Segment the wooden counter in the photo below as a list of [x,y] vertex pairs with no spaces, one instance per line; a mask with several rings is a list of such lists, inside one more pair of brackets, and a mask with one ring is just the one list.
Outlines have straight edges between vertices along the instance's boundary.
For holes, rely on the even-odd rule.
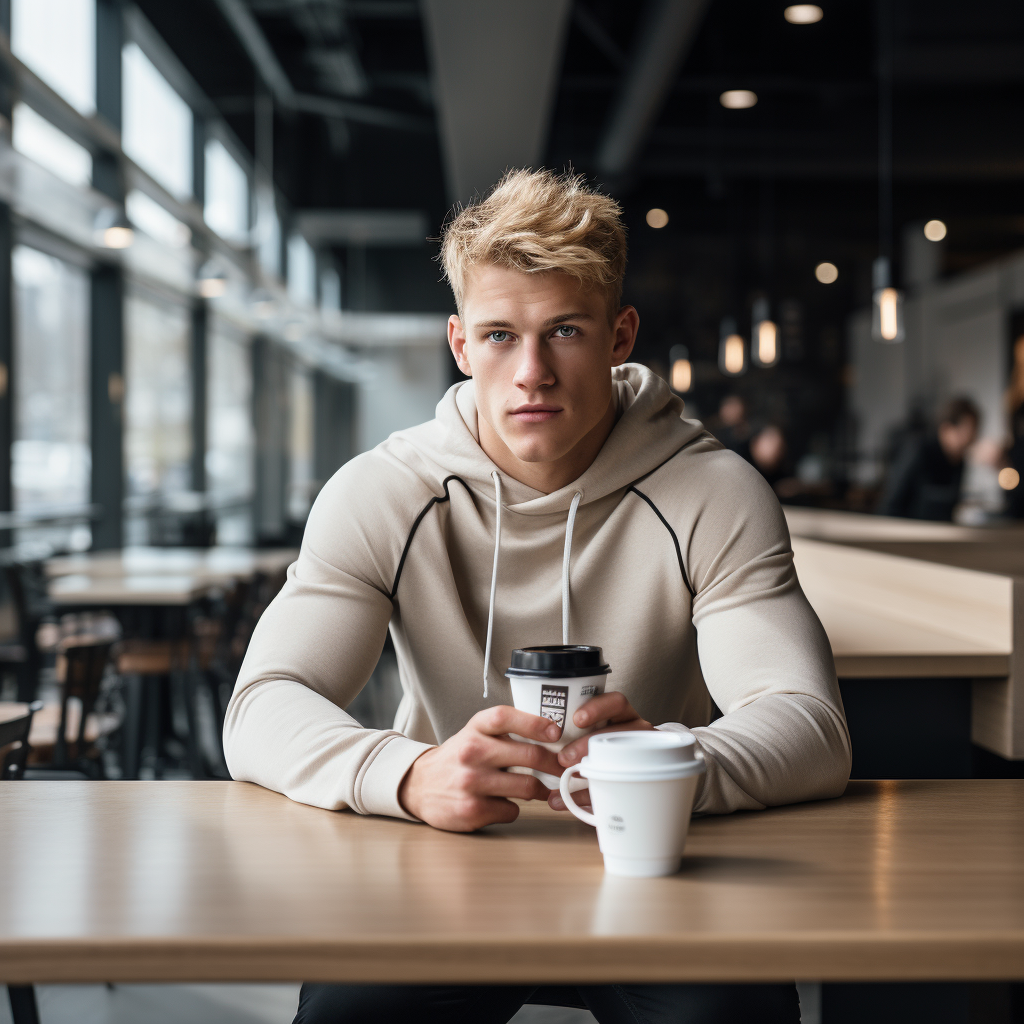
[[[1024,759],[1024,528],[992,530],[817,510],[787,508],[800,579],[831,640],[840,677],[973,677],[972,716],[973,741],[1007,759]],[[807,537],[798,531],[829,537],[829,543]]]
[[46,561],[46,572],[51,578],[75,575],[94,577],[160,576],[164,575],[210,579],[216,582],[234,579],[251,579],[257,572],[274,573],[287,568],[298,557],[298,549],[272,548],[264,549],[227,547],[191,548],[128,547],[120,550],[93,552],[57,557]]
[[0,785],[0,980],[10,982],[293,980],[563,983],[703,980],[1024,979],[1024,781],[980,781],[854,783],[841,800],[694,821],[681,874],[665,879],[618,879],[605,875],[593,830],[538,803],[526,806],[517,822],[469,835],[442,833],[423,825],[312,809],[246,783],[25,782]]

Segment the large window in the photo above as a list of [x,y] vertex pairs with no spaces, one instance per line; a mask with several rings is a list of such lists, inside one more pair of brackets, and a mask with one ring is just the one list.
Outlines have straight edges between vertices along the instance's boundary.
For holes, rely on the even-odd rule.
[[314,307],[316,303],[316,264],[315,255],[311,247],[304,237],[297,234],[290,237],[288,243],[287,286],[289,296],[294,303],[301,306]]
[[11,7],[11,48],[14,55],[83,114],[91,115],[95,110],[95,0],[13,0]]
[[122,143],[125,153],[173,194],[182,200],[191,195],[193,186],[193,115],[189,106],[168,83],[135,43],[130,43],[123,50],[123,114]]
[[300,523],[305,521],[315,495],[313,455],[314,415],[314,394],[312,372],[306,367],[297,363],[292,367],[290,403],[290,418],[288,517],[290,521]]
[[186,307],[139,288],[128,296],[125,309],[126,353],[125,449],[129,508],[128,534],[130,542],[150,541],[146,525],[166,507],[169,496],[190,490],[191,427],[190,316]]
[[[14,507],[20,511],[34,511],[87,504],[90,491],[90,461],[88,415],[88,352],[89,286],[85,271],[31,248],[17,246],[12,254],[15,307],[14,363],[17,379],[12,467]],[[88,527],[79,527],[69,539],[74,547],[88,547]]]
[[246,173],[233,158],[220,140],[210,139],[205,148],[205,201],[204,216],[209,227],[227,240],[240,245],[249,244],[249,185]]
[[89,152],[25,104],[15,104],[12,117],[12,144],[16,150],[64,180],[76,186],[87,186],[91,183],[92,171],[92,158]]
[[228,324],[215,318],[211,321],[208,339],[208,406],[207,417],[208,445],[205,461],[208,491],[215,508],[218,543],[244,544],[252,541],[251,501],[254,491],[255,439],[253,417],[252,355],[249,339]]

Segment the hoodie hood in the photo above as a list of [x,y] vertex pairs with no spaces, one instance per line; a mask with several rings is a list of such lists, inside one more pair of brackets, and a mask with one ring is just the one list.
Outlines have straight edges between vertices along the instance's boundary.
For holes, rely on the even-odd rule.
[[[619,418],[594,462],[577,480],[548,495],[502,473],[501,477],[505,508],[522,515],[545,515],[567,511],[578,491],[584,505],[622,489],[651,472],[704,432],[701,423],[683,418],[684,404],[669,388],[665,381],[643,365],[630,363],[611,370]],[[416,454],[434,465],[440,478],[454,474],[482,496],[494,501],[493,473],[499,470],[480,448],[474,387],[471,380],[451,386],[437,407],[435,421],[391,436],[392,440],[415,450]]]

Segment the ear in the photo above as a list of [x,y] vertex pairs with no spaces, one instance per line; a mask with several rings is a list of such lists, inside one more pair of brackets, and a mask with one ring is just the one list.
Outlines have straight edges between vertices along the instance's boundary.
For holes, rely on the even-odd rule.
[[624,306],[615,317],[612,325],[614,340],[611,356],[611,366],[618,366],[627,361],[634,347],[639,327],[639,315],[634,306]]
[[448,342],[459,369],[467,376],[472,376],[472,371],[468,357],[467,340],[460,317],[456,315],[450,315],[447,326]]

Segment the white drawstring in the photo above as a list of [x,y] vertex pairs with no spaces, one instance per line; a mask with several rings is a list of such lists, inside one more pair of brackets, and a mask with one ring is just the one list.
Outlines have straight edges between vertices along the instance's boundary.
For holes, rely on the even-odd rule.
[[571,550],[574,522],[578,506],[582,496],[581,492],[576,491],[569,509],[565,537],[562,576],[562,631],[563,645],[569,645],[569,606],[570,594],[569,585]]
[[500,548],[502,501],[502,496],[500,476],[497,471],[493,471],[491,475],[495,485],[496,511],[495,542],[486,636],[484,658],[483,680],[484,686],[483,695],[484,699],[488,699],[488,679],[492,646],[492,640],[495,600]]

